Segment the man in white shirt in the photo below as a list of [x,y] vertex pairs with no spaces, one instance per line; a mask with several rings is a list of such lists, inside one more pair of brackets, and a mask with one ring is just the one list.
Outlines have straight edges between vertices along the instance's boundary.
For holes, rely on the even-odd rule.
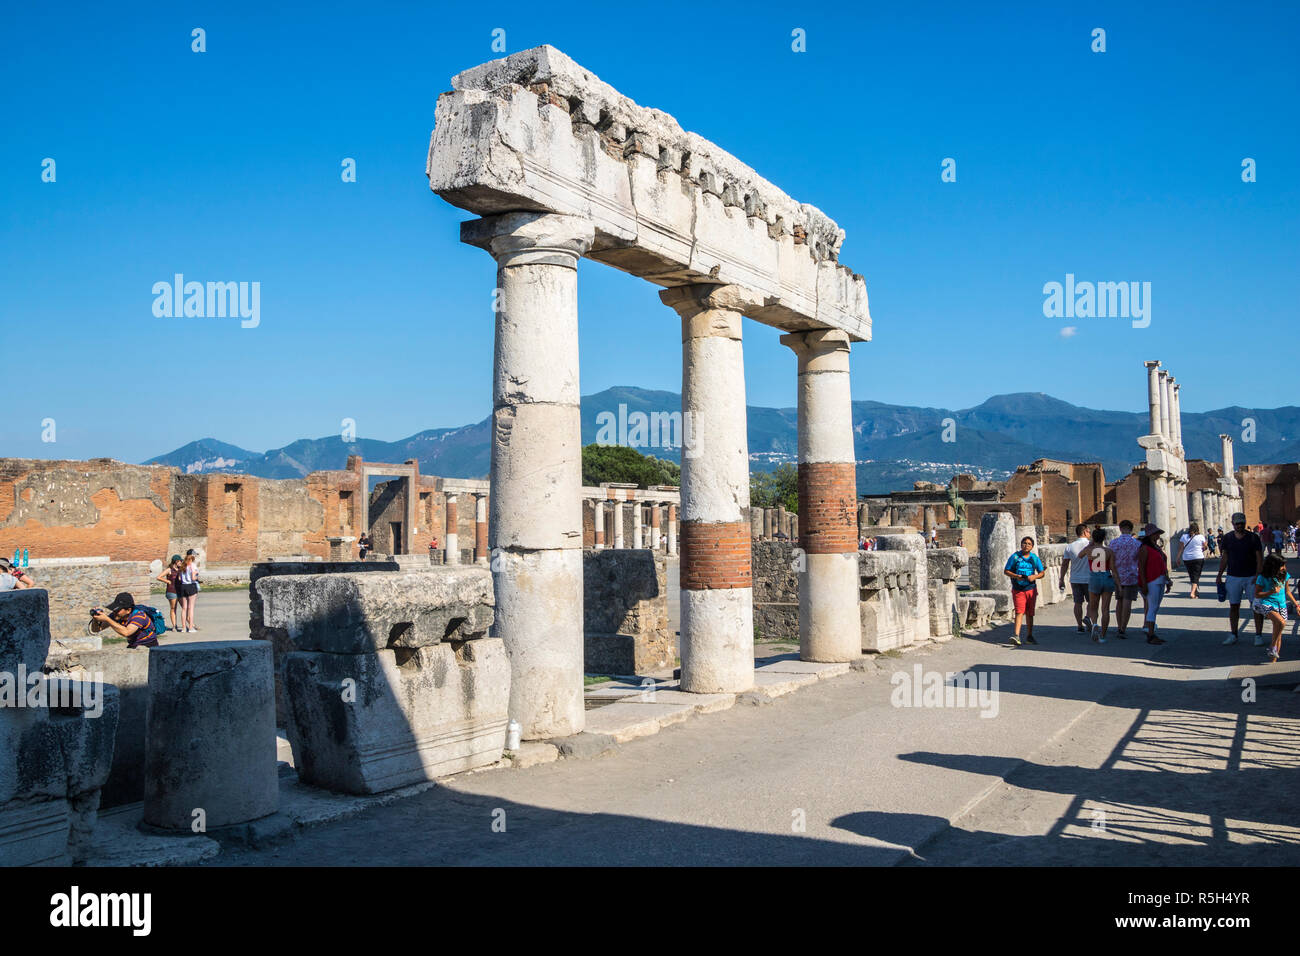
[[1087,633],[1091,632],[1092,622],[1084,610],[1089,598],[1089,585],[1091,569],[1089,566],[1088,551],[1093,544],[1089,536],[1090,527],[1085,523],[1081,523],[1076,526],[1077,538],[1066,549],[1061,567],[1060,578],[1062,591],[1066,588],[1067,578],[1071,588],[1074,605],[1074,613],[1078,632]]

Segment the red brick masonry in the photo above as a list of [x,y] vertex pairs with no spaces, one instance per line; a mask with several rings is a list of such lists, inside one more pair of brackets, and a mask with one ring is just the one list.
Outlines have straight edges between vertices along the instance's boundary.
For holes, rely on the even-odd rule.
[[807,553],[822,554],[856,552],[857,543],[855,463],[799,463],[798,468],[799,529],[800,546]]
[[752,588],[750,537],[750,526],[748,522],[723,523],[703,523],[684,520],[681,524],[680,559],[680,588],[689,590]]

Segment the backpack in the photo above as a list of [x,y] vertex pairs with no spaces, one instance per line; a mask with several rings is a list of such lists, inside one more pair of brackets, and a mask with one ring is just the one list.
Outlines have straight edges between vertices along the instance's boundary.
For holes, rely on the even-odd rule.
[[145,611],[151,620],[154,628],[155,636],[159,637],[168,630],[164,617],[155,607],[141,605],[139,609]]

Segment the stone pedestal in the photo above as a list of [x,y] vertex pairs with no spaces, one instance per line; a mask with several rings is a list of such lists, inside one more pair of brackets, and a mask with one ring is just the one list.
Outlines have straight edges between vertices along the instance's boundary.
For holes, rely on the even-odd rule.
[[676,645],[668,616],[666,563],[664,558],[644,550],[606,551],[584,552],[584,669],[586,673],[632,676],[672,667],[676,654]]
[[162,645],[151,650],[145,740],[144,822],[162,829],[192,832],[197,820],[208,830],[259,819],[278,810],[278,794],[273,657],[270,645],[256,640]]
[[980,558],[980,590],[1011,592],[1011,582],[1004,572],[1007,561],[1017,548],[1014,519],[1011,514],[1004,512],[988,512],[981,519],[979,544]]
[[349,536],[341,536],[339,537],[330,537],[326,539],[330,547],[329,560],[334,561],[348,561],[352,559],[352,546],[357,538]]

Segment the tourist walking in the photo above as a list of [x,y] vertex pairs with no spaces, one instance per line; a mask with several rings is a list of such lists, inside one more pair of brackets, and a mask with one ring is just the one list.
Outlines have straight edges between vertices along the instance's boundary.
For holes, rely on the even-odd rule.
[[1151,644],[1165,644],[1164,640],[1157,635],[1156,624],[1159,608],[1164,596],[1173,585],[1168,572],[1168,561],[1163,549],[1161,537],[1164,532],[1153,523],[1148,523],[1141,538],[1138,558],[1139,576],[1139,586],[1146,596],[1146,608],[1144,627],[1147,633],[1147,642]]
[[1255,581],[1255,607],[1257,614],[1261,613],[1272,625],[1273,634],[1268,654],[1271,663],[1276,663],[1280,655],[1282,633],[1288,618],[1286,605],[1298,603],[1291,587],[1291,580],[1287,571],[1285,559],[1280,555],[1273,554],[1264,559],[1261,571]]
[[[1235,513],[1232,517],[1233,531],[1224,535],[1220,543],[1219,566],[1216,579],[1221,601],[1226,599],[1229,605],[1230,634],[1222,643],[1226,646],[1238,641],[1240,607],[1244,596],[1253,606],[1253,584],[1263,568],[1263,550],[1258,534],[1247,529],[1246,516],[1242,513]],[[1262,616],[1256,615],[1256,646],[1262,646]]]
[[1119,523],[1121,534],[1108,544],[1114,558],[1117,583],[1115,594],[1115,615],[1117,626],[1116,636],[1126,640],[1126,632],[1134,603],[1139,593],[1138,554],[1142,543],[1133,535],[1133,523],[1126,519]]
[[181,609],[181,625],[175,629],[179,632],[197,633],[198,629],[194,624],[194,609],[200,580],[196,554],[191,550],[185,557],[178,580],[180,589],[178,593]]
[[1085,552],[1091,547],[1092,542],[1088,535],[1089,527],[1086,523],[1081,523],[1076,526],[1076,539],[1066,548],[1062,562],[1060,576],[1062,591],[1068,582],[1071,589],[1074,605],[1074,614],[1078,632],[1087,633],[1091,630],[1092,622],[1084,611],[1089,598],[1090,570]]
[[183,556],[173,553],[168,564],[155,579],[165,584],[165,595],[169,605],[172,631],[178,631],[182,629],[177,621],[177,613],[180,596],[179,583],[184,564]]
[[1102,526],[1092,529],[1090,546],[1085,552],[1089,568],[1089,608],[1088,619],[1092,621],[1091,636],[1093,641],[1100,644],[1106,643],[1110,614],[1110,604],[1116,588],[1117,576],[1114,553],[1105,544],[1108,532]]
[[1190,580],[1190,596],[1193,600],[1199,597],[1199,582],[1204,566],[1208,541],[1200,532],[1198,523],[1194,521],[1189,523],[1188,531],[1180,537],[1180,558]]
[[1044,576],[1045,570],[1041,560],[1034,550],[1035,540],[1027,535],[1021,542],[1020,551],[1012,554],[1005,565],[1004,573],[1012,579],[1012,593],[1015,618],[1011,644],[1019,646],[1022,623],[1026,624],[1025,643],[1038,644],[1033,635],[1033,624],[1037,594],[1037,581]]

